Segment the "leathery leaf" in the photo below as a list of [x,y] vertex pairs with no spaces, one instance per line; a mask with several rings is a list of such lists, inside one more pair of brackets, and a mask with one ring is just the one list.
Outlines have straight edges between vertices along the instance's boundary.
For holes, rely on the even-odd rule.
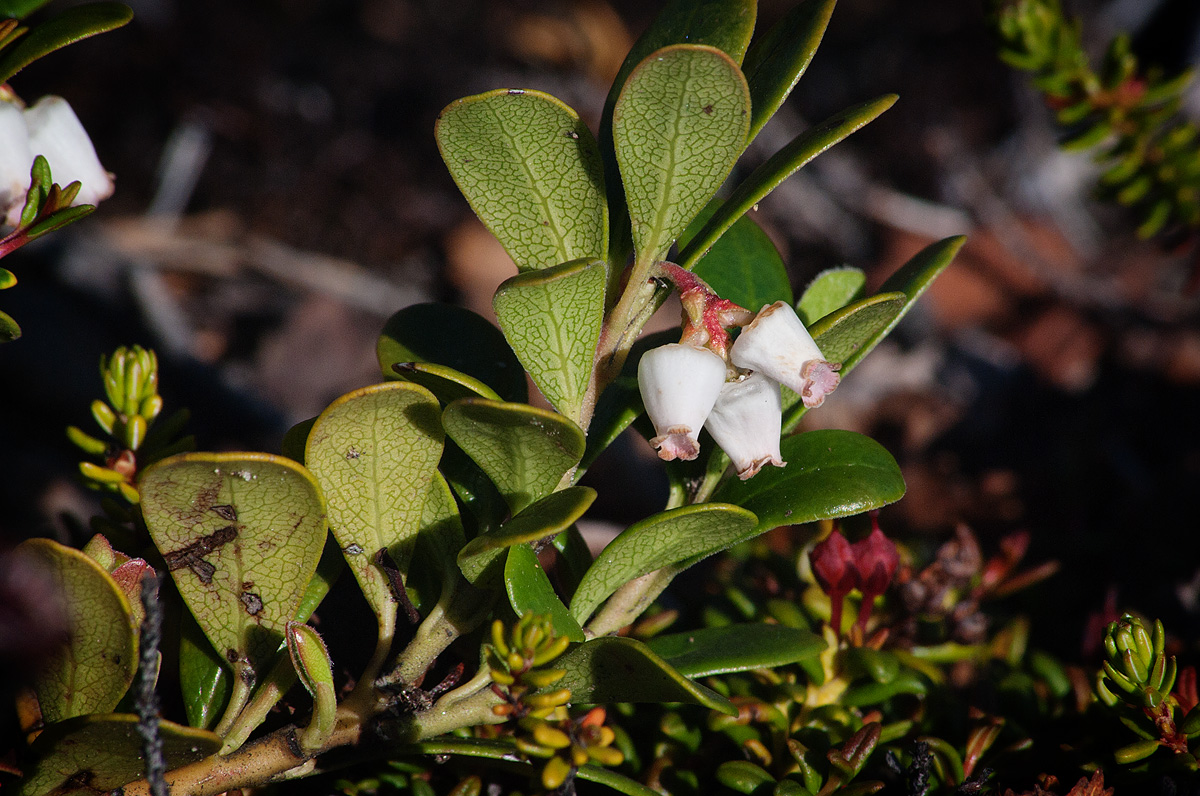
[[582,257],[603,258],[607,256],[608,217],[599,149],[590,131],[573,110],[549,94],[533,90],[501,89],[455,101],[441,112],[434,133],[446,167],[478,216],[500,241],[521,270],[540,269]]
[[53,593],[61,598],[69,638],[51,661],[38,672],[34,685],[44,722],[51,723],[87,714],[109,712],[116,706],[132,681],[137,665],[137,636],[130,604],[112,577],[98,564],[82,552],[47,539],[30,539],[16,549],[22,565],[41,572],[54,584]]
[[191,453],[167,458],[145,470],[140,483],[143,513],[153,541],[161,552],[183,599],[215,649],[226,658],[243,681],[251,677],[275,656],[283,641],[285,624],[295,617],[302,597],[316,570],[326,535],[325,503],[315,480],[302,466],[284,457],[258,453]]
[[585,637],[582,629],[557,596],[533,549],[528,544],[516,544],[508,549],[504,575],[505,586],[509,601],[515,613],[520,616],[530,613],[550,616],[557,635],[565,636],[575,642],[583,642]]
[[390,632],[395,619],[397,580],[405,578],[417,534],[420,530],[424,507],[443,447],[444,435],[439,421],[440,405],[427,389],[407,382],[391,382],[359,389],[337,399],[318,418],[309,435],[305,457],[327,500],[331,529],[354,576],[382,626]]

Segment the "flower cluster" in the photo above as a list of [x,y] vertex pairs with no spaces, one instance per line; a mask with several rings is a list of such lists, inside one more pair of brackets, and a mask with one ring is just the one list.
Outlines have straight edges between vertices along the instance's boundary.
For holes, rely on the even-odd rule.
[[62,186],[78,181],[81,185],[72,205],[94,205],[112,194],[114,186],[112,176],[103,168],[87,133],[67,102],[59,96],[45,96],[31,107],[23,109],[0,93],[0,222],[16,227],[30,182],[30,169],[35,157],[40,154],[49,162],[55,182]]
[[831,624],[836,634],[840,635],[843,599],[856,587],[863,597],[856,624],[860,631],[865,631],[875,598],[883,594],[892,581],[900,562],[896,545],[884,535],[878,524],[876,517],[872,515],[873,531],[865,538],[851,545],[838,530],[833,531],[827,538],[813,547],[809,554],[812,572],[822,590],[829,596],[831,603]]
[[[781,301],[763,307],[756,315],[718,296],[697,276],[671,263],[659,263],[662,274],[679,288],[685,315],[682,340],[644,353],[638,368],[639,390],[656,435],[651,441],[664,460],[697,458],[700,448],[698,433],[705,427],[720,447],[729,455],[740,478],[749,479],[767,465],[784,466],[780,451],[782,416],[781,384],[798,394],[806,407],[818,407],[839,384],[838,366],[827,361],[792,307]],[[731,346],[727,327],[744,327]]]

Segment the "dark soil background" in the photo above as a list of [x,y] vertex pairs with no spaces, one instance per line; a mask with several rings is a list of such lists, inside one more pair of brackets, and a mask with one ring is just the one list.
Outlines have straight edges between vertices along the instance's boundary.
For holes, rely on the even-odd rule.
[[[29,102],[49,92],[68,97],[118,181],[118,193],[85,222],[4,262],[22,281],[0,299],[25,328],[23,340],[0,348],[0,529],[11,540],[44,534],[79,544],[95,499],[72,480],[77,457],[62,433],[67,423],[89,426],[88,403],[100,393],[97,358],[117,345],[138,342],[158,349],[167,406],[188,405],[203,448],[277,450],[283,432],[347,390],[378,380],[373,339],[389,313],[413,301],[459,301],[486,312],[492,287],[514,271],[472,216],[440,162],[431,133],[438,110],[460,96],[498,87],[539,88],[563,98],[595,126],[611,75],[658,5],[630,0],[357,0],[136,0],[133,24],[46,58],[14,78],[13,88]],[[970,524],[990,551],[1005,532],[1032,532],[1031,564],[1057,558],[1062,570],[1013,605],[1035,613],[1034,640],[1069,658],[1078,658],[1085,620],[1115,591],[1116,605],[1162,616],[1181,639],[1197,639],[1200,559],[1193,502],[1200,486],[1200,304],[1190,286],[1198,266],[1194,244],[1137,241],[1130,217],[1091,200],[1094,175],[1088,156],[1059,154],[1048,112],[1026,81],[996,61],[983,3],[957,0],[841,0],[820,52],[789,102],[747,155],[746,171],[799,131],[848,105],[893,91],[902,97],[893,110],[784,184],[756,214],[783,252],[798,290],[823,268],[846,263],[866,269],[874,285],[932,239],[969,232],[969,247],[900,328],[811,419],[814,425],[852,428],[876,435],[904,466],[910,494],[882,515],[887,532],[939,544],[959,522]],[[1133,30],[1143,58],[1176,72],[1200,55],[1200,7],[1192,0],[1094,0],[1073,4],[1097,52],[1117,29]],[[604,469],[602,514],[620,525],[656,509],[654,465],[644,444],[633,441],[629,459]],[[789,3],[762,0],[761,26],[779,18]]]

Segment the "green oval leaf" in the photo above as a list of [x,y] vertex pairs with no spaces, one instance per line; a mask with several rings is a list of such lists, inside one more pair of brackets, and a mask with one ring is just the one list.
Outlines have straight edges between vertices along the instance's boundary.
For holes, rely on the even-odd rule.
[[567,637],[574,642],[583,642],[585,638],[583,630],[558,597],[548,577],[542,568],[533,549],[526,544],[519,544],[509,547],[504,572],[504,581],[510,604],[518,617],[533,614],[550,616],[556,634]]
[[820,636],[810,631],[771,624],[736,624],[654,637],[646,645],[686,677],[698,677],[763,668],[774,668],[817,656],[828,646]]
[[507,401],[524,401],[527,397],[525,373],[500,331],[494,325],[470,310],[448,304],[426,303],[409,306],[393,314],[386,323],[377,344],[377,355],[384,377],[388,379],[402,378],[394,369],[393,365],[410,362],[429,363],[446,366],[486,384]]
[[713,47],[680,44],[666,47],[651,54],[632,72],[613,110],[613,143],[626,197],[636,255],[639,262],[652,262],[663,258],[672,244],[716,192],[745,148],[750,112],[749,92],[739,67],[727,54]]
[[750,129],[749,140],[753,139],[784,102],[807,68],[822,39],[837,0],[803,0],[794,7],[764,36],[755,42],[746,55],[743,67],[750,88],[753,110]]
[[536,385],[555,408],[576,423],[580,423],[584,411],[604,313],[606,269],[602,261],[593,259],[568,263],[511,278],[499,286],[492,301],[498,322],[514,352]]
[[678,263],[689,270],[736,220],[750,210],[784,180],[823,152],[870,122],[894,104],[897,95],[886,95],[878,99],[847,109],[801,134],[752,172],[733,192],[696,236],[678,254]]
[[811,326],[814,322],[862,297],[865,287],[866,277],[864,272],[860,269],[848,266],[843,266],[825,270],[818,274],[808,285],[796,306],[798,316],[806,326]]
[[756,514],[759,520],[755,531],[762,532],[776,527],[842,517],[876,508],[898,500],[904,494],[905,486],[900,470],[894,459],[881,445],[864,435],[842,430],[819,430],[784,438],[781,447],[782,456],[788,463],[786,467],[769,469],[746,481],[731,479],[718,488],[712,499],[742,506]]
[[573,703],[600,704],[619,702],[679,702],[698,705],[730,715],[737,715],[737,708],[729,700],[713,691],[686,678],[644,644],[633,639],[610,636],[595,639],[575,647],[554,662],[555,668],[566,670],[566,675],[551,687],[571,690]]
[[[748,309],[755,310],[779,300],[792,304],[793,296],[786,268],[773,242],[749,215],[743,215],[729,228],[696,263],[693,271],[709,284],[718,295]],[[689,232],[696,233],[721,204],[715,201],[689,226]],[[680,239],[680,245],[684,247],[691,236],[686,232]]]
[[856,355],[879,331],[890,325],[903,310],[907,302],[905,294],[898,292],[876,294],[835,311],[821,318],[808,329],[827,359],[832,362],[846,362]]
[[326,496],[331,531],[341,547],[350,568],[383,628],[393,628],[397,603],[390,565],[379,559],[380,551],[386,551],[402,579],[406,575],[415,539],[419,532],[425,503],[443,447],[444,436],[439,421],[440,406],[432,393],[417,385],[401,382],[390,382],[356,390],[336,400],[318,418],[309,435],[305,459]]
[[[527,762],[518,762],[514,755],[514,747],[511,742],[442,736],[430,740],[403,747],[396,752],[401,755],[410,752],[431,755],[458,755],[504,761],[519,770],[528,770],[532,766]],[[662,796],[658,792],[623,775],[595,764],[586,764],[577,768],[576,777],[603,785],[627,796]]]
[[44,721],[51,723],[87,714],[109,712],[116,706],[132,682],[137,666],[137,636],[130,604],[123,592],[105,569],[82,552],[47,539],[30,539],[17,547],[22,567],[36,568],[55,584],[54,593],[61,596],[68,632],[68,640],[50,662],[39,670],[33,683]]
[[459,511],[449,484],[440,473],[435,472],[425,504],[420,530],[406,584],[413,604],[423,616],[441,599],[443,591],[454,588],[454,580],[458,577],[457,554],[467,542]]
[[132,19],[133,13],[129,7],[117,2],[98,2],[70,8],[51,20],[35,27],[0,57],[0,84],[7,82],[24,67],[47,54],[75,42],[125,25]]
[[575,424],[556,413],[522,404],[497,402],[484,399],[462,399],[447,406],[441,417],[446,432],[488,476],[498,489],[514,514],[554,491],[564,477],[579,461],[585,446],[584,436]]
[[256,453],[192,453],[166,458],[144,471],[140,483],[142,509],[151,538],[162,553],[181,596],[217,651],[232,663],[238,676],[248,677],[272,660],[283,641],[285,624],[295,617],[300,601],[315,572],[326,536],[325,506],[319,488],[309,472],[288,458]]
[[532,504],[496,529],[476,537],[461,549],[457,561],[464,576],[473,586],[499,575],[500,560],[507,548],[517,544],[542,540],[558,534],[580,518],[595,500],[596,492],[592,488],[575,486],[553,493]]
[[0,0],[0,19],[8,18],[23,19],[48,3],[50,0]]
[[571,613],[580,622],[585,621],[600,603],[628,581],[654,571],[668,567],[681,571],[708,556],[753,536],[757,518],[751,512],[732,505],[707,503],[672,509],[649,517],[625,529],[600,553],[579,584],[571,603]]
[[727,787],[740,793],[749,795],[755,792],[759,787],[776,783],[775,778],[768,772],[760,766],[745,760],[734,760],[724,762],[717,768],[716,775],[717,781]]
[[538,90],[501,89],[458,100],[442,110],[434,132],[442,157],[453,178],[479,218],[495,234],[521,270],[538,269],[581,258],[606,258],[608,247],[608,214],[599,151],[591,132],[574,111],[559,100]]
[[[19,784],[19,796],[42,796],[63,789],[69,792],[78,792],[78,786],[67,786],[68,781],[88,784],[86,793],[104,792],[117,789],[144,776],[145,763],[142,753],[143,740],[138,731],[138,716],[130,714],[93,714],[50,725],[38,737],[30,751],[37,761]],[[211,732],[182,726],[162,719],[159,729],[168,770],[180,767],[216,753],[221,748],[221,738]]]
[[847,668],[847,672],[853,677],[865,676],[878,683],[889,683],[896,677],[901,668],[899,659],[889,651],[873,649],[869,647],[849,647],[843,653],[843,659]]

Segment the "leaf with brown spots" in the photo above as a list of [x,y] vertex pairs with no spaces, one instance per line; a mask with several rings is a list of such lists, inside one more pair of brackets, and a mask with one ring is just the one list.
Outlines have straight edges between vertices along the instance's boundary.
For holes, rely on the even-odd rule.
[[304,590],[313,576],[326,536],[325,503],[313,478],[302,466],[282,457],[254,453],[198,454],[171,457],[147,469],[140,482],[143,511],[150,534],[162,554],[182,596],[216,650],[232,660],[243,678],[272,660],[283,642],[286,623],[294,619]]

